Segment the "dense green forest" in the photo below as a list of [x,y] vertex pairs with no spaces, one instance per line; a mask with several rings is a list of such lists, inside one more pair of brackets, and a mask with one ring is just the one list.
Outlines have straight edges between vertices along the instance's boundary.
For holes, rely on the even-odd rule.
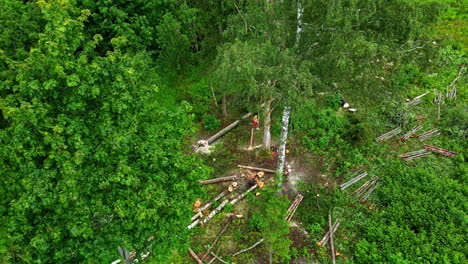
[[[413,263],[467,263],[467,244],[468,108],[467,102],[468,0],[39,0],[0,0],[0,263]],[[325,246],[322,239],[330,228],[329,217],[339,224]],[[345,188],[339,188],[363,172],[369,175]],[[207,179],[234,176],[220,183],[207,184]],[[238,119],[221,137],[210,137]],[[252,128],[252,116],[259,119],[259,128]],[[390,131],[396,132],[386,138],[377,138]],[[238,164],[267,170],[242,168]]]

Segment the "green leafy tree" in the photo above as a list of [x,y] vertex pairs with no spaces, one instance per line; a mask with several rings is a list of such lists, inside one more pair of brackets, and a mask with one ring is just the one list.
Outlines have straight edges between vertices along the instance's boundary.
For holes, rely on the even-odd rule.
[[0,106],[7,124],[0,132],[0,172],[3,176],[1,185],[1,222],[2,238],[0,246],[2,262],[78,263],[83,262],[106,263],[118,258],[117,245],[129,249],[144,250],[148,245],[144,243],[149,236],[154,235],[154,244],[149,250],[153,251],[155,260],[161,262],[175,250],[185,248],[188,235],[187,226],[190,220],[190,209],[187,205],[201,192],[196,181],[208,173],[196,157],[184,153],[181,148],[185,136],[192,131],[192,117],[188,112],[190,108],[186,103],[169,111],[156,106],[157,91],[149,78],[149,55],[144,53],[131,54],[121,51],[129,41],[126,37],[113,38],[110,42],[113,50],[102,56],[97,51],[102,42],[100,34],[89,40],[83,30],[90,12],[84,9],[79,17],[74,18],[75,9],[62,1],[40,2],[41,10],[47,22],[44,33],[40,35],[38,44],[31,49],[22,67],[17,70],[16,82],[10,88],[15,92],[0,99]]

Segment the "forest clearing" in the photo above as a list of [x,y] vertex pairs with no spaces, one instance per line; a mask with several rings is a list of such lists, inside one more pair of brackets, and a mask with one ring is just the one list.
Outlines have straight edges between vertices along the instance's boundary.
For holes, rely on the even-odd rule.
[[38,1],[2,0],[0,7],[0,153],[0,195],[0,263],[149,263],[199,264],[334,263],[467,263],[467,178],[468,174],[467,35],[467,0],[143,0],[42,0]]

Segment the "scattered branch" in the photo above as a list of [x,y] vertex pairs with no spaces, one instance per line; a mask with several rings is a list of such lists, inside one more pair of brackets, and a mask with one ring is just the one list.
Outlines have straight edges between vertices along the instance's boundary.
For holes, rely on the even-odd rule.
[[262,238],[250,247],[239,251],[231,255],[232,257],[233,255],[233,257],[246,252],[253,249],[254,248],[260,244],[264,241],[264,238]]

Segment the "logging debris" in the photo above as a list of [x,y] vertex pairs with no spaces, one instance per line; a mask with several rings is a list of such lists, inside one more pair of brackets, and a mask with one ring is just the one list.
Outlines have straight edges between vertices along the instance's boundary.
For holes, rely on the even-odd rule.
[[226,190],[222,192],[211,201],[210,202],[206,204],[202,207],[197,210],[201,211],[206,210],[208,208],[216,201],[217,201],[228,194],[228,190],[227,192]]
[[335,255],[334,243],[333,236],[333,231],[332,218],[330,212],[328,215],[329,231],[330,235],[329,236],[331,251],[332,259],[332,263],[335,264],[336,264]]
[[211,212],[210,213],[206,218],[201,221],[200,222],[201,225],[203,225],[207,223],[210,220],[217,214],[226,206],[229,201],[230,200],[226,199],[217,207]]
[[368,174],[369,173],[365,172],[359,174],[359,170],[356,174],[358,174],[358,175],[349,181],[340,185],[340,189],[343,190],[367,176]]
[[458,155],[458,153],[448,150],[440,148],[426,144],[424,144],[423,148],[427,150],[433,151],[439,153],[444,156],[448,157],[452,157]]
[[429,139],[433,137],[441,134],[439,130],[437,129],[433,129],[435,130],[431,130],[417,136],[417,137],[419,141],[423,141]]
[[401,137],[399,138],[403,141],[405,141],[409,139],[410,137],[421,129],[422,129],[422,126],[418,125],[415,126]]
[[203,263],[194,251],[190,248],[189,249],[188,248],[189,252],[194,259],[198,264],[203,264]]
[[397,128],[395,129],[390,131],[376,138],[376,141],[384,141],[389,139],[397,135],[401,132],[401,128]]
[[419,104],[423,102],[422,101],[421,99],[414,99],[406,103],[407,108],[408,107],[411,107]]
[[431,154],[432,153],[426,150],[427,149],[423,149],[421,150],[415,151],[399,155],[400,158],[405,161],[408,161],[420,158],[427,156]]
[[239,217],[235,216],[237,215],[231,215],[228,219],[228,221],[224,227],[219,233],[213,242],[208,249],[206,253],[202,256],[201,260],[203,261],[208,255],[211,251],[218,241],[220,237],[221,237],[231,224],[234,219]]
[[353,192],[357,198],[361,197],[359,201],[364,202],[365,202],[376,187],[379,180],[380,180],[379,177],[373,177],[358,188],[354,191]]
[[287,211],[287,215],[285,219],[285,220],[289,222],[292,218],[302,200],[303,200],[303,196],[300,194],[298,194],[295,198],[293,202],[291,204]]
[[246,252],[253,249],[254,248],[260,244],[264,241],[264,238],[261,239],[251,246],[245,249],[239,251],[231,255],[232,257],[233,255],[233,257]]
[[244,197],[249,193],[258,187],[258,184],[255,184],[246,191],[238,196],[232,200],[231,199],[230,204],[234,205],[236,203]]

